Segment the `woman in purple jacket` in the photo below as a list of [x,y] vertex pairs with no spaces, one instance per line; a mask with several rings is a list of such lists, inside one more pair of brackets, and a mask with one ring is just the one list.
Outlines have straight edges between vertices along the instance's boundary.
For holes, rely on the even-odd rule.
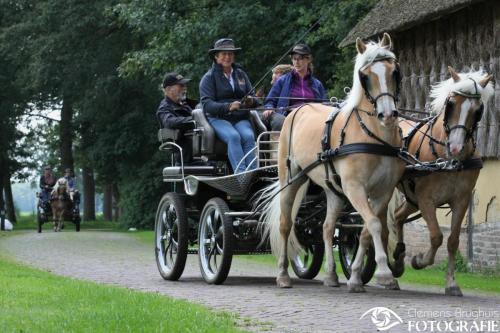
[[299,106],[305,103],[325,100],[327,98],[325,90],[321,82],[312,75],[312,55],[311,50],[307,44],[296,44],[290,53],[293,66],[293,70],[279,78],[277,82],[273,85],[265,101],[265,107],[270,108],[263,112],[262,117],[265,123],[269,125],[270,129],[274,131],[280,131],[284,120],[290,108]]

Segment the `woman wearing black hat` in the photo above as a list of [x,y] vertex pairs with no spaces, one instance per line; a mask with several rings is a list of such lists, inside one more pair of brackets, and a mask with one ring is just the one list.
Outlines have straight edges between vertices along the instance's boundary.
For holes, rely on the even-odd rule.
[[296,44],[290,53],[293,67],[293,70],[279,78],[272,87],[265,101],[265,107],[270,108],[262,114],[265,121],[269,116],[274,119],[271,121],[272,129],[279,131],[288,112],[289,107],[298,106],[305,103],[324,100],[327,98],[325,90],[321,82],[312,75],[312,55],[311,50],[307,44]]
[[[239,65],[234,63],[235,55],[241,48],[236,48],[233,40],[229,38],[224,38],[216,41],[213,49],[209,50],[209,54],[213,60],[212,68],[202,77],[199,88],[202,106],[209,122],[213,127],[217,135],[228,147],[228,155],[232,168],[235,173],[241,172],[247,169],[252,169],[256,168],[255,155],[252,151],[255,146],[255,136],[249,118],[248,110],[240,110],[241,105],[240,101],[252,91],[252,87],[249,78]],[[245,98],[247,106],[253,103],[252,98]]]

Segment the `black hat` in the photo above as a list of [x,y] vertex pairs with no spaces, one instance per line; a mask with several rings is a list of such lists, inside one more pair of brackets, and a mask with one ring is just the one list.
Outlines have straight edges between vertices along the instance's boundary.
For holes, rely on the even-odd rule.
[[224,51],[229,52],[233,52],[241,50],[241,48],[236,48],[233,39],[229,38],[224,38],[217,40],[214,44],[214,48],[209,50],[209,55],[212,56],[216,52]]
[[163,88],[167,87],[168,86],[172,86],[178,84],[185,84],[190,81],[190,79],[186,79],[181,75],[177,73],[173,72],[171,73],[167,73],[164,78],[163,83]]
[[304,55],[308,55],[312,54],[311,50],[309,46],[305,44],[298,44],[293,47],[293,48],[289,53],[289,55],[297,54]]
[[51,170],[53,169],[49,166],[45,166],[44,169],[45,170]]

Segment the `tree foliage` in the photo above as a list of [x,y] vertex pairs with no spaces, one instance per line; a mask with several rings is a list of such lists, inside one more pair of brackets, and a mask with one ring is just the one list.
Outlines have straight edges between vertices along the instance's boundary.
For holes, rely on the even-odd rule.
[[[194,0],[117,0],[61,1],[57,0],[23,1],[0,0],[0,60],[1,64],[0,81],[0,152],[14,151],[20,136],[11,130],[21,114],[29,113],[30,108],[55,108],[69,101],[73,109],[72,128],[75,141],[75,158],[78,165],[92,166],[99,184],[115,184],[119,191],[124,223],[143,227],[152,226],[156,203],[165,189],[160,176],[165,157],[157,151],[155,110],[162,96],[159,84],[164,73],[175,70],[192,79],[188,92],[193,99],[198,97],[198,81],[211,64],[207,52],[218,38],[231,36],[242,49],[237,57],[255,85],[261,78],[266,91],[269,87],[271,66],[284,55],[282,62],[290,62],[286,53],[296,42],[307,42],[313,48],[315,74],[325,85],[332,96],[343,97],[343,87],[351,84],[353,49],[340,50],[337,46],[351,28],[374,4],[377,0],[273,0],[244,1]],[[57,124],[41,127],[48,149],[56,149],[58,137]],[[54,152],[43,154],[46,158],[57,156]],[[22,156],[22,148],[14,154]]]

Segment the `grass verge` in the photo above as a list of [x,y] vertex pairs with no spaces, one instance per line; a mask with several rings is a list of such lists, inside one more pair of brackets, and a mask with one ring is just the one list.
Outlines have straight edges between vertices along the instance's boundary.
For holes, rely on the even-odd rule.
[[229,313],[211,311],[201,306],[151,293],[139,292],[117,287],[105,286],[90,282],[85,282],[57,276],[38,270],[20,265],[0,257],[0,307],[2,311],[0,318],[0,332],[7,332],[203,332],[242,332],[235,327],[235,317]]

